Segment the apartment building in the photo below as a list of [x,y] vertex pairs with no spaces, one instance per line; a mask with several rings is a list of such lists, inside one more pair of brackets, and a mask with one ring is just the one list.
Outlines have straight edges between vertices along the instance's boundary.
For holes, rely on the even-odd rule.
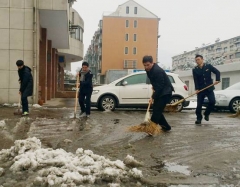
[[[240,68],[240,36],[238,36],[227,40],[220,41],[220,39],[216,39],[214,44],[203,44],[200,48],[196,47],[194,50],[187,52],[186,51],[182,54],[178,55],[172,57],[172,65],[174,73],[178,73],[181,78],[189,87],[189,92],[192,93],[194,92],[194,84],[192,76],[192,68],[196,67],[195,58],[195,54],[201,54],[204,58],[205,63],[209,63],[216,67],[221,73],[221,84],[216,85],[216,89],[219,90],[224,89],[238,82],[239,82]],[[212,79],[215,79],[214,75]]]
[[16,61],[20,59],[24,61],[26,65],[31,68],[34,80],[34,87],[33,96],[30,102],[36,103],[41,100],[44,102],[56,97],[63,97],[65,93],[63,92],[64,80],[64,70],[69,68],[71,62],[79,61],[83,59],[83,44],[82,40],[84,27],[84,23],[80,15],[71,7],[75,0],[1,0],[0,3],[0,86],[0,103],[13,103],[18,101],[18,93],[19,87]]
[[119,6],[115,12],[108,14],[103,14],[102,20],[100,20],[98,29],[95,33],[91,42],[91,45],[89,46],[85,56],[85,60],[89,62],[93,73],[95,78],[98,83],[106,83],[106,74],[108,70],[115,70],[138,69],[143,69],[142,62],[142,57],[145,55],[152,55],[154,60],[157,61],[158,41],[159,18],[158,17],[136,2],[132,0],[130,0]]

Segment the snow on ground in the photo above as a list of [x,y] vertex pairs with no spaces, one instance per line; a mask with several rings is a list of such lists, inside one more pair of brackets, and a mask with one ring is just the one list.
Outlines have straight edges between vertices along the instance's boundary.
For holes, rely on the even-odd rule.
[[[69,185],[74,186],[84,184],[93,184],[105,181],[111,187],[119,187],[122,181],[136,181],[142,179],[142,171],[135,168],[127,167],[127,164],[133,162],[138,163],[133,157],[129,155],[125,158],[129,161],[125,164],[120,160],[112,161],[102,156],[95,154],[90,150],[84,150],[81,148],[77,149],[75,154],[67,152],[62,149],[58,149],[54,150],[50,148],[47,149],[41,148],[41,141],[35,137],[24,140],[16,140],[13,146],[9,149],[4,149],[0,151],[0,174],[4,175],[4,171],[8,170],[13,175],[28,171],[28,175],[33,172],[37,175],[33,180],[33,186],[67,186]],[[7,168],[2,167],[1,165],[6,162],[10,162],[12,164]]]
[[38,104],[33,104],[32,106],[35,108],[41,108],[42,106]]
[[4,129],[6,125],[5,120],[0,120],[0,129]]

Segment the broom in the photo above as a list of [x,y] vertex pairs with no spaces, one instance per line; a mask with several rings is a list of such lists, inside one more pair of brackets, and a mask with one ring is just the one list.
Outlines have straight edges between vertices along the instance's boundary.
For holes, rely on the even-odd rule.
[[[165,108],[165,110],[169,111],[170,112],[176,112],[177,110],[178,104],[182,103],[183,102],[187,99],[197,94],[196,92],[192,94],[187,97],[180,100],[172,104],[167,104]],[[198,93],[203,91],[215,85],[216,84],[212,84],[200,90]]]
[[139,125],[132,126],[128,128],[128,131],[133,132],[144,132],[152,136],[152,135],[159,134],[161,131],[160,126],[154,123],[151,123],[150,117],[150,113],[149,111],[151,104],[150,100],[149,102],[146,114],[143,122]]
[[21,95],[19,94],[18,107],[18,109],[14,111],[14,115],[21,115],[22,113],[21,108],[20,110],[21,102]]
[[234,118],[240,116],[240,107],[238,107],[236,114],[229,115],[228,117],[230,117]]
[[79,84],[78,86],[79,82],[79,76],[77,76],[76,89],[75,102],[74,115],[74,119],[76,119],[77,103],[77,99],[78,89]]

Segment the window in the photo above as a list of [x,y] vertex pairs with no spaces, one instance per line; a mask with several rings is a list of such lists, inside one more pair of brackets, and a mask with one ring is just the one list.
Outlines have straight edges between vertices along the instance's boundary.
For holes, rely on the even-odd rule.
[[128,41],[128,34],[125,35],[125,40]]
[[137,20],[134,20],[134,28],[137,28]]
[[126,20],[126,27],[129,27],[129,20]]
[[238,48],[240,48],[240,43],[237,43],[236,46]]
[[127,5],[126,10],[126,14],[129,14],[129,7]]
[[220,53],[222,49],[221,48],[217,48],[216,51],[218,53]]
[[227,47],[225,47],[224,50],[224,52],[227,52]]
[[134,34],[134,41],[137,41],[137,34]]
[[134,7],[134,14],[137,14],[137,7]]
[[229,58],[232,59],[234,58],[234,55],[230,55]]
[[230,46],[230,51],[232,51],[234,46],[232,46],[234,45]]
[[168,75],[168,77],[171,83],[175,83],[174,78],[172,76]]
[[237,52],[235,55],[236,58],[240,58],[240,52]]
[[136,54],[137,52],[137,50],[135,46],[133,49],[133,54]]
[[230,78],[222,78],[222,89],[225,89],[229,87],[230,82]]
[[126,81],[128,84],[129,85],[142,84],[146,84],[147,77],[146,73],[142,74],[135,75],[128,77],[122,81]]
[[124,60],[124,68],[127,69],[136,69],[137,65],[137,61],[135,60]]
[[125,54],[128,54],[128,47],[125,47]]

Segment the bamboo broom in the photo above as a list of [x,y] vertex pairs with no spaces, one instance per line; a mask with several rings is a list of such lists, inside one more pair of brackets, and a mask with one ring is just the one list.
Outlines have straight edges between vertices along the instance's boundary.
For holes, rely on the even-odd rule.
[[128,127],[128,131],[135,132],[143,132],[147,133],[147,134],[152,136],[160,133],[161,131],[160,126],[152,122],[151,122],[150,118],[150,114],[149,110],[152,103],[149,100],[149,102],[146,114],[144,120],[144,122],[138,125],[132,126],[129,128]]
[[[196,92],[188,96],[187,97],[180,100],[172,104],[167,104],[165,108],[167,111],[172,112],[176,112],[178,105],[179,104],[183,102],[187,99],[197,94]],[[215,85],[216,84],[212,84],[200,90],[198,93],[203,91]]]

